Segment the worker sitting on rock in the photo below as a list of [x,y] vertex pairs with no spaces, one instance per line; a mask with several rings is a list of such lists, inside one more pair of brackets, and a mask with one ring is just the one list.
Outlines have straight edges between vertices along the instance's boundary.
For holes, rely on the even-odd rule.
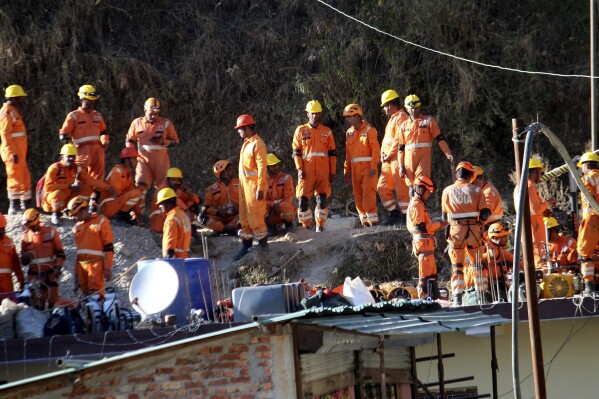
[[200,198],[187,187],[183,181],[183,176],[182,171],[178,168],[170,168],[166,174],[166,180],[160,185],[155,194],[152,202],[150,218],[151,228],[154,232],[162,233],[166,216],[158,205],[157,200],[158,193],[164,188],[171,188],[176,192],[177,200],[177,206],[188,215],[189,220],[195,220],[200,212]]
[[235,175],[235,170],[228,160],[218,160],[213,167],[213,172],[218,181],[207,187],[205,191],[205,196],[204,209],[200,217],[200,225],[211,230],[217,234],[228,234],[233,236],[237,236],[239,229],[239,189],[240,185],[239,180]]
[[113,244],[114,239],[109,220],[102,215],[90,213],[88,209],[89,204],[87,197],[77,196],[69,201],[67,209],[68,215],[75,218],[76,223],[73,229],[77,251],[75,270],[76,275],[75,288],[80,290],[82,294],[89,295],[98,293],[100,297],[104,297],[105,281],[112,280],[112,269],[114,253]]
[[[12,240],[6,235],[6,227],[7,223],[4,215],[0,213],[0,284],[0,292],[11,292],[19,290],[24,285],[24,277],[16,250]],[[17,287],[13,286],[13,272],[19,284]]]
[[191,224],[189,219],[185,213],[177,206],[178,200],[175,191],[171,188],[163,188],[157,194],[157,204],[166,216],[164,223],[163,237],[162,242],[162,252],[164,258],[188,258],[191,238]]
[[101,198],[100,209],[101,213],[106,217],[110,219],[120,213],[127,221],[133,225],[137,225],[142,213],[141,207],[142,201],[142,194],[140,190],[135,187],[132,176],[136,168],[138,153],[134,147],[124,147],[120,154],[120,164],[113,167],[105,182],[111,187],[113,194],[111,195],[109,191],[104,191]]
[[55,163],[50,166],[45,175],[42,197],[42,207],[45,212],[52,212],[52,218],[51,220],[53,225],[60,225],[60,221],[61,213],[65,208],[68,202],[75,197],[80,196],[84,197],[88,199],[94,189],[99,191],[106,190],[110,190],[110,186],[99,180],[94,179],[76,161],[78,150],[73,144],[65,144],[61,149],[61,161]]
[[280,160],[275,154],[269,153],[267,156],[267,178],[268,190],[266,196],[266,213],[267,211],[266,221],[268,232],[270,236],[276,235],[278,225],[284,223],[286,231],[289,232],[293,230],[293,222],[296,211],[294,204],[293,206],[294,188],[293,181],[291,175],[281,172],[280,164]]
[[58,231],[53,227],[42,224],[40,214],[36,209],[30,208],[25,211],[23,215],[22,224],[26,228],[21,237],[21,263],[25,266],[29,266],[27,274],[27,281],[40,281],[41,283],[38,295],[33,297],[31,305],[40,310],[44,310],[47,304],[49,309],[52,309],[59,298],[59,286],[57,281],[65,260],[65,255],[63,247]]
[[547,231],[547,236],[548,240],[547,245],[542,241],[542,248],[539,249],[542,259],[546,262],[547,268],[543,270],[546,272],[551,271],[551,272],[566,271],[570,268],[561,268],[567,266],[579,265],[576,239],[563,233],[562,228],[558,221],[553,217],[544,217],[544,224]]
[[429,297],[433,299],[439,299],[439,292],[437,280],[437,269],[434,254],[435,244],[434,233],[441,228],[445,227],[448,223],[445,221],[432,222],[426,207],[425,203],[428,199],[435,189],[433,182],[428,177],[423,176],[416,178],[412,193],[413,194],[407,210],[407,226],[408,230],[412,235],[412,253],[417,257],[418,261],[419,282],[418,287],[419,297],[424,298]]

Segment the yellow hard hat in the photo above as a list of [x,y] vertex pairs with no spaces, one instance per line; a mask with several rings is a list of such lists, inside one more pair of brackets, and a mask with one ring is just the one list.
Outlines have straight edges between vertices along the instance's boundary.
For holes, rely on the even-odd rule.
[[545,172],[545,168],[540,160],[535,158],[531,158],[529,161],[529,166],[528,164],[529,169],[541,169],[541,172]]
[[404,101],[404,106],[409,109],[411,109],[416,108],[421,106],[421,102],[418,96],[414,94],[411,94],[406,97]]
[[476,180],[478,176],[482,176],[484,174],[484,170],[480,167],[476,166],[473,166],[473,171],[474,169],[473,175],[471,178],[470,183],[472,183]]
[[322,107],[319,101],[315,100],[311,100],[307,103],[306,108],[306,112],[313,113],[318,113],[322,112]]
[[78,94],[79,98],[85,98],[89,100],[97,100],[101,97],[100,96],[96,91],[95,87],[91,85],[84,85],[79,88]]
[[182,171],[178,168],[171,168],[167,170],[166,177],[169,178],[183,178],[183,176]]
[[507,236],[509,234],[509,230],[504,224],[500,222],[496,222],[491,225],[488,230],[488,236],[492,238],[497,237]]
[[7,98],[22,97],[27,96],[27,95],[24,90],[20,85],[11,85],[6,88],[4,97]]
[[160,112],[161,104],[159,100],[155,98],[148,98],[145,103],[144,106],[144,110],[149,111],[154,114],[158,114]]
[[78,155],[78,151],[75,145],[70,143],[62,146],[60,153],[61,155],[76,156]]
[[81,196],[76,196],[69,201],[66,212],[69,216],[73,216],[80,212],[82,210],[87,208],[88,206],[88,201],[87,197]]
[[553,217],[544,217],[543,220],[546,228],[548,229],[556,227],[559,227],[560,225],[557,220]]
[[267,166],[272,166],[277,164],[281,162],[281,160],[274,154],[271,153],[267,154]]
[[385,106],[386,103],[395,99],[399,98],[399,94],[394,90],[386,90],[381,96],[381,107]]
[[215,163],[213,167],[213,171],[214,175],[218,178],[220,178],[220,174],[231,164],[228,160],[220,160]]
[[175,191],[171,188],[163,188],[158,192],[157,199],[157,204],[159,204],[165,201],[176,197],[176,195]]
[[343,112],[343,116],[363,115],[363,112],[359,104],[352,103],[354,104],[350,104],[345,107]]
[[577,167],[581,168],[583,164],[589,162],[599,162],[599,155],[593,152],[588,152],[584,154],[583,154],[579,161],[577,165]]
[[40,220],[40,213],[34,208],[29,208],[23,213],[22,224],[25,226],[33,226],[39,224]]

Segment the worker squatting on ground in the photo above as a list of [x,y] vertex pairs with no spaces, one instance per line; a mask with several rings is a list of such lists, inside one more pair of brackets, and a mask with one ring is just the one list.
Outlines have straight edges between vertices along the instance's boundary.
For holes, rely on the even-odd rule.
[[166,216],[164,223],[162,243],[162,253],[164,258],[180,258],[184,259],[188,258],[191,238],[191,223],[186,213],[177,206],[177,196],[175,192],[172,188],[163,188],[158,193],[157,202],[163,212]]
[[151,229],[155,232],[162,233],[166,215],[159,206],[157,202],[158,192],[164,188],[172,188],[176,193],[178,207],[187,214],[190,220],[195,220],[196,216],[200,214],[200,198],[184,183],[182,171],[178,168],[171,168],[167,171],[165,181],[159,187],[155,193],[152,201],[150,219]]
[[267,156],[267,180],[268,188],[266,196],[266,225],[270,236],[276,235],[278,225],[284,224],[287,232],[293,231],[293,222],[296,213],[296,209],[293,203],[294,191],[295,193],[293,182],[291,175],[282,172],[280,166],[280,160],[275,154],[269,153]]
[[[581,270],[585,284],[585,294],[590,295],[595,295],[596,288],[595,281],[595,276],[599,270],[599,264],[597,260],[595,252],[599,242],[599,216],[591,207],[585,196],[581,192],[582,210],[582,220],[579,228],[577,248],[581,263]],[[599,156],[591,152],[586,152],[581,158],[577,166],[582,168],[583,175],[582,180],[590,194],[594,197],[595,201],[599,201]]]
[[491,210],[491,214],[485,223],[485,232],[490,225],[501,220],[504,214],[502,199],[497,189],[487,178],[487,176],[482,168],[477,166],[473,166],[474,171],[471,183],[480,188],[484,195],[487,206],[485,206]]
[[418,287],[419,296],[423,298],[430,297],[433,299],[439,299],[439,292],[437,280],[437,269],[434,254],[435,244],[434,233],[441,228],[445,227],[448,223],[445,221],[432,222],[425,204],[429,197],[436,190],[433,183],[428,177],[422,176],[416,179],[413,187],[412,196],[407,211],[407,226],[408,230],[412,235],[412,253],[417,257],[418,261],[419,282]]
[[399,173],[401,177],[405,178],[408,186],[414,184],[414,179],[420,176],[431,177],[431,162],[432,156],[433,140],[437,140],[439,147],[443,152],[449,161],[453,163],[453,156],[445,138],[440,129],[435,118],[431,115],[423,115],[420,108],[421,104],[420,99],[415,94],[411,94],[403,101],[410,117],[401,124],[398,137],[399,145]]
[[32,301],[31,305],[40,310],[44,310],[47,304],[49,309],[52,309],[59,298],[59,291],[58,278],[65,260],[65,255],[62,243],[58,232],[54,227],[45,225],[40,222],[40,214],[35,208],[30,208],[25,211],[21,222],[26,229],[22,234],[21,239],[21,264],[24,266],[29,266],[27,274],[27,282],[39,281],[40,285],[36,295],[32,296]]
[[322,106],[317,100],[310,100],[306,106],[306,111],[309,122],[297,127],[294,134],[292,145],[294,161],[298,174],[298,181],[296,189],[296,196],[298,200],[298,221],[304,228],[310,228],[312,221],[312,211],[310,207],[310,200],[315,193],[316,197],[315,218],[317,232],[323,231],[328,215],[327,200],[331,193],[331,184],[334,180],[336,173],[336,150],[333,133],[328,127],[320,124],[322,113]]
[[135,181],[137,186],[142,190],[143,200],[145,203],[146,192],[153,185],[157,188],[163,183],[168,169],[170,169],[170,161],[167,149],[175,147],[179,142],[179,138],[174,125],[170,120],[160,116],[161,104],[159,100],[155,98],[148,98],[144,105],[144,116],[136,119],[131,123],[126,140],[128,148],[136,145],[139,152],[135,175]]
[[75,268],[75,290],[80,289],[82,294],[87,295],[98,293],[100,297],[104,297],[105,281],[110,281],[112,277],[112,269],[114,253],[113,244],[113,235],[109,220],[102,215],[90,213],[88,209],[89,204],[87,198],[82,196],[78,196],[68,201],[67,214],[75,218],[76,223],[73,229],[77,251],[77,256]]
[[456,179],[455,183],[445,188],[442,195],[442,212],[449,222],[449,229],[446,235],[448,246],[448,251],[452,266],[451,286],[455,305],[460,306],[462,302],[462,295],[464,288],[464,261],[466,252],[472,263],[479,263],[481,255],[480,248],[483,242],[482,237],[482,225],[487,219],[491,211],[486,206],[485,198],[480,188],[475,186],[470,183],[474,170],[472,165],[468,162],[460,162],[456,168]]
[[114,166],[106,178],[106,183],[110,186],[111,190],[102,192],[100,199],[100,210],[103,215],[110,219],[119,213],[127,221],[133,225],[139,224],[142,213],[141,205],[142,203],[142,195],[140,190],[135,187],[132,174],[135,170],[137,163],[138,151],[133,147],[124,147],[120,153],[120,164]]
[[226,234],[237,237],[239,229],[239,190],[240,184],[239,180],[235,175],[235,170],[228,160],[218,160],[213,167],[213,172],[218,181],[212,184],[206,188],[203,211],[200,215],[200,225],[218,234]]
[[9,201],[8,215],[13,215],[19,212],[19,209],[23,211],[27,209],[30,205],[29,203],[32,197],[31,186],[31,179],[27,163],[28,135],[25,123],[19,111],[19,107],[23,97],[28,96],[20,85],[11,85],[5,89],[5,97],[6,101],[0,110],[0,154],[6,168],[7,182],[7,194]]
[[351,181],[355,203],[362,226],[373,226],[379,223],[376,202],[376,189],[378,177],[378,163],[380,159],[380,149],[376,129],[363,119],[363,112],[359,104],[350,104],[345,107],[343,114],[348,129],[346,133],[346,157],[344,165],[344,181],[347,186]]
[[577,240],[576,239],[561,232],[562,229],[558,221],[553,217],[545,217],[544,222],[547,237],[539,251],[544,262],[547,262],[544,271],[549,272],[568,271],[568,267],[563,269],[559,266],[573,266],[578,264]]
[[[23,287],[24,283],[24,276],[21,267],[16,249],[11,239],[5,234],[7,222],[3,214],[0,213],[0,292],[10,292],[17,291]],[[13,272],[20,286],[13,286]]]
[[244,142],[241,148],[239,162],[240,193],[239,200],[239,213],[241,228],[239,235],[242,240],[242,247],[233,260],[237,260],[245,256],[252,246],[254,239],[258,240],[257,250],[264,250],[268,249],[267,236],[267,229],[265,221],[266,209],[267,169],[267,150],[264,142],[255,131],[255,121],[251,115],[245,114],[238,117],[235,128]]
[[95,110],[96,102],[100,97],[93,85],[84,85],[80,87],[78,94],[81,104],[78,109],[69,113],[66,118],[59,132],[59,138],[63,144],[72,143],[76,145],[79,155],[87,158],[87,171],[92,178],[103,181],[105,176],[105,155],[104,148],[110,142],[106,124],[101,114]]
[[380,176],[378,181],[377,190],[383,206],[389,213],[388,219],[381,224],[392,226],[398,224],[405,224],[407,208],[410,201],[409,190],[404,179],[399,175],[398,152],[398,148],[399,144],[398,137],[400,125],[409,118],[402,106],[397,92],[393,90],[386,90],[381,97],[381,105],[389,119],[386,126],[381,148],[381,169]]
[[99,191],[110,190],[110,186],[99,180],[92,178],[76,161],[78,150],[73,144],[65,144],[61,149],[61,160],[51,165],[48,169],[45,175],[42,197],[42,207],[45,212],[52,212],[52,224],[56,225],[60,225],[61,212],[63,211],[70,200],[78,196],[82,196],[88,199],[94,189]]

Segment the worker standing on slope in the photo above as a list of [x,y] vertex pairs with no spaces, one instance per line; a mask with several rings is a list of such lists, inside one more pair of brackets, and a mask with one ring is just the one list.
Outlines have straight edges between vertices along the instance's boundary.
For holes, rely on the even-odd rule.
[[414,93],[405,98],[404,104],[409,114],[409,118],[401,124],[398,137],[399,145],[399,164],[400,176],[406,179],[407,185],[412,185],[416,177],[422,176],[431,177],[431,170],[432,148],[433,140],[437,140],[440,148],[450,162],[453,162],[453,156],[444,136],[441,132],[437,123],[434,117],[430,115],[423,115],[421,112],[421,101]]
[[[7,223],[4,215],[0,213],[0,292],[10,292],[17,291],[23,287],[24,281],[24,277],[16,250],[12,240],[6,235],[6,227]],[[13,286],[13,272],[20,286]]]
[[254,117],[248,114],[238,116],[235,128],[240,136],[244,141],[240,151],[239,166],[240,189],[239,194],[239,213],[241,228],[239,235],[242,240],[242,247],[233,260],[238,260],[245,256],[252,246],[254,238],[258,241],[257,249],[264,250],[268,249],[267,234],[267,229],[265,221],[266,209],[267,171],[267,151],[265,143],[256,132]]
[[391,226],[405,223],[407,208],[410,201],[409,190],[403,178],[399,175],[398,152],[399,141],[398,140],[399,130],[401,123],[409,118],[407,114],[403,109],[397,92],[393,90],[386,90],[381,97],[381,105],[389,119],[386,126],[381,151],[381,171],[377,186],[377,190],[382,204],[389,213],[388,219],[381,224]]
[[103,181],[105,176],[105,148],[109,143],[110,139],[107,133],[107,126],[101,114],[95,110],[95,105],[100,96],[96,91],[94,86],[86,84],[80,87],[78,94],[81,104],[77,110],[70,112],[67,116],[59,133],[60,140],[64,144],[73,143],[77,148],[79,155],[87,159],[87,171],[92,178]]
[[270,236],[276,235],[278,225],[284,223],[286,231],[289,232],[293,230],[293,221],[295,217],[296,209],[293,203],[294,191],[293,181],[291,175],[282,172],[280,166],[280,160],[275,154],[269,153],[267,156],[267,171],[268,177],[267,179],[268,189],[266,197],[266,222],[268,230]]
[[378,170],[377,166],[380,158],[380,149],[376,129],[363,119],[363,112],[359,104],[348,104],[342,113],[349,128],[346,133],[346,157],[344,165],[344,181],[346,185],[352,184],[356,207],[363,226],[375,226],[379,222],[376,203],[376,188],[378,176]]
[[[599,244],[599,216],[591,207],[585,196],[581,192],[582,210],[582,220],[579,228],[577,249],[581,263],[581,270],[585,284],[584,294],[594,296],[596,291],[595,278],[596,273],[599,272],[599,264],[596,259],[595,252]],[[583,175],[582,180],[590,194],[594,197],[595,201],[599,201],[599,156],[592,152],[586,152],[581,158],[577,166],[582,168]]]
[[11,85],[5,89],[5,97],[6,101],[0,110],[0,155],[6,167],[7,183],[7,196],[9,200],[9,204],[8,215],[18,214],[19,210],[25,211],[29,207],[29,203],[32,197],[31,186],[31,180],[27,162],[28,137],[25,123],[20,114],[19,108],[22,98],[28,96],[20,85]]
[[298,171],[298,181],[296,191],[296,196],[299,202],[298,217],[299,223],[306,228],[310,228],[312,221],[312,212],[310,206],[310,200],[315,193],[316,197],[315,219],[317,232],[323,231],[328,216],[327,199],[331,194],[331,184],[334,180],[336,173],[336,148],[332,131],[327,127],[320,124],[322,113],[322,107],[319,101],[311,100],[306,104],[306,111],[309,122],[297,127],[294,134],[292,145],[295,165]]
[[200,216],[202,220],[200,222],[202,226],[211,230],[218,234],[226,234],[237,237],[239,229],[239,192],[240,184],[239,180],[235,175],[235,170],[228,160],[218,160],[213,167],[213,172],[218,181],[207,187],[205,191],[204,210]]
[[170,188],[163,188],[158,193],[157,202],[160,207],[166,216],[164,223],[163,237],[162,242],[162,252],[164,258],[180,258],[184,259],[188,258],[191,238],[191,224],[188,217],[177,205],[177,197],[175,191]]

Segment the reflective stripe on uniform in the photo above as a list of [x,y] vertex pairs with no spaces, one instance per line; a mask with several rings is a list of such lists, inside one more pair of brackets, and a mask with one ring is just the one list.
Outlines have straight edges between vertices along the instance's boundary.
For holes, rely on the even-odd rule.
[[95,141],[100,141],[100,136],[87,136],[89,137],[85,137],[78,139],[73,139],[73,143],[75,144],[79,144],[84,142]]
[[165,150],[168,148],[163,146],[157,145],[141,145],[141,147],[142,149],[147,151],[154,150]]
[[416,143],[412,144],[407,144],[405,147],[405,149],[419,148],[427,148],[432,147],[432,143]]
[[299,222],[302,222],[307,221],[312,219],[312,213],[311,209],[308,209],[308,210],[304,212],[298,211],[298,218]]
[[0,268],[0,273],[6,273],[10,274],[12,273],[12,269],[6,268]]
[[258,176],[258,173],[253,171],[249,171],[241,170],[241,174],[244,176]]
[[372,161],[372,157],[356,157],[351,160],[351,163],[362,162],[368,162]]
[[501,219],[503,217],[500,215],[492,215],[484,222],[488,223],[489,221],[493,221]]
[[175,252],[178,253],[188,252],[190,250],[186,249],[174,249]]
[[418,233],[413,235],[413,241],[419,241],[423,239],[427,239],[431,237],[431,235],[427,233]]
[[51,262],[55,260],[56,260],[56,256],[51,256],[53,257],[38,258],[31,260],[30,264],[38,264]]
[[396,204],[395,200],[390,200],[383,203],[382,204],[385,208],[386,210],[391,211],[396,209]]
[[161,211],[163,210],[158,209],[160,210],[156,210],[150,214],[150,218],[151,217],[155,215],[158,215],[164,212]]
[[23,137],[27,135],[27,133],[25,132],[15,132],[10,135],[14,138],[19,137]]
[[460,213],[448,214],[448,218],[451,220],[461,219],[464,218],[476,218],[479,216],[479,212],[467,212],[463,213]]
[[104,256],[104,252],[102,251],[87,249],[78,249],[77,251],[77,255],[91,255]]
[[320,156],[321,157],[328,157],[328,155],[327,153],[319,152],[309,152],[309,153],[302,155],[302,159],[307,159],[307,158]]
[[315,207],[315,217],[319,219],[327,219],[328,215],[328,210],[324,209],[324,210],[317,207],[316,209]]

